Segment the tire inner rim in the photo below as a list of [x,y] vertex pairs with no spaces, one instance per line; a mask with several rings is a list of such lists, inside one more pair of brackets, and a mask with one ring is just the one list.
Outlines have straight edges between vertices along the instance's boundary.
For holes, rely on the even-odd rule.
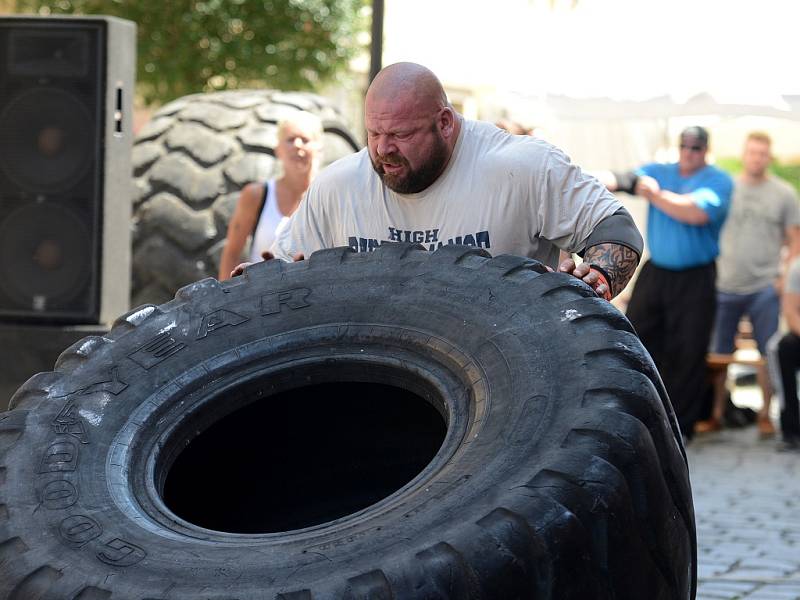
[[264,534],[296,530],[327,523],[365,509],[401,489],[425,469],[443,445],[448,427],[444,403],[435,387],[415,373],[389,366],[342,360],[331,360],[281,372],[239,379],[225,386],[220,386],[169,434],[155,462],[155,486],[166,508],[187,523],[211,531],[239,534]]

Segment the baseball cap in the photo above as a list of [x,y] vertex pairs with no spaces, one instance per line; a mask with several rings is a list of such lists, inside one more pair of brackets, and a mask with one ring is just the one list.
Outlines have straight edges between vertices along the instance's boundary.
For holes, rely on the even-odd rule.
[[691,126],[684,129],[681,133],[680,138],[691,138],[695,139],[703,145],[706,146],[708,145],[709,136],[708,132],[705,128],[698,126]]

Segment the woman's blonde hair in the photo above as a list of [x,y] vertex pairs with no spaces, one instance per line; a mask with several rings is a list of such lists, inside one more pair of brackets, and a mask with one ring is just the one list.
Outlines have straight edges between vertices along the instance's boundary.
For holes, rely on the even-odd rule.
[[311,113],[303,111],[298,111],[290,116],[282,118],[278,122],[278,136],[279,140],[283,138],[286,128],[291,125],[299,127],[305,130],[311,135],[312,139],[318,140],[322,140],[323,134],[323,127],[321,119],[315,115]]

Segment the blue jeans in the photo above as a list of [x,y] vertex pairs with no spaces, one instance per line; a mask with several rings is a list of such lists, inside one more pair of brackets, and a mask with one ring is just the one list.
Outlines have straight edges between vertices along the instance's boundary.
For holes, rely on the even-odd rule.
[[735,350],[734,339],[738,329],[738,324],[742,316],[748,315],[753,327],[753,335],[762,356],[767,357],[767,343],[770,337],[777,331],[780,307],[780,300],[775,287],[771,285],[766,288],[750,294],[731,294],[717,291],[717,306],[714,329],[712,336],[711,351],[717,353],[731,353]]

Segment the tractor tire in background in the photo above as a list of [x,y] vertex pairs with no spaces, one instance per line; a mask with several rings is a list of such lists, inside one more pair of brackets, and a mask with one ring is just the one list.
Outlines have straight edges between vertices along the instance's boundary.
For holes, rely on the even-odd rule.
[[242,187],[250,182],[268,180],[275,172],[274,148],[277,142],[277,122],[297,111],[311,112],[322,119],[325,132],[323,161],[325,165],[359,149],[360,145],[348,129],[338,111],[324,98],[310,93],[267,90],[240,90],[185,96],[162,107],[137,135],[133,150],[134,183],[135,187],[133,203],[132,306],[169,301],[178,288],[205,277],[217,275],[219,257],[226,236],[227,226]]

